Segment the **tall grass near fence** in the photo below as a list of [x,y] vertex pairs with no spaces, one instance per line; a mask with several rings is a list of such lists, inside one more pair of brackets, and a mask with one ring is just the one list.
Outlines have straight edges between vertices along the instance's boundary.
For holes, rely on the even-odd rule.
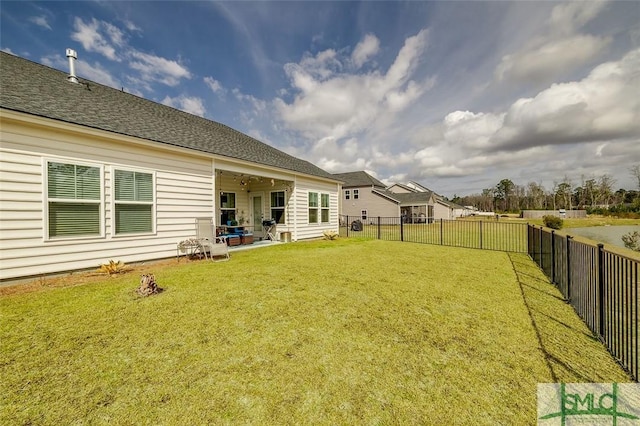
[[637,382],[639,375],[639,341],[638,337],[639,321],[639,261],[607,250],[601,243],[597,245],[576,241],[570,236],[563,236],[545,228],[528,225],[528,254],[539,266],[594,333],[601,339],[615,358],[629,371]]
[[[472,248],[523,253],[527,253],[527,241],[526,224],[492,221],[428,219],[423,223],[404,223],[400,217],[372,217],[362,220],[358,217],[342,216],[341,220],[340,235],[347,237],[356,237],[371,238],[392,241],[401,241],[457,247]],[[362,224],[361,230],[359,225],[353,226],[354,222],[358,222]]]

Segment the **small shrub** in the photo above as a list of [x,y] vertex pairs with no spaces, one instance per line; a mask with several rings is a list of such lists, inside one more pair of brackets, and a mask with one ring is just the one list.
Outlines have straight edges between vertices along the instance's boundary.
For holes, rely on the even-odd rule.
[[640,232],[636,231],[634,231],[629,233],[622,236],[623,244],[624,242],[625,247],[630,249],[636,251],[640,252]]
[[102,264],[99,269],[99,271],[110,275],[125,273],[128,269],[124,262],[119,261],[109,260],[109,264]]
[[326,230],[324,231],[323,232],[323,236],[325,240],[333,240],[337,239],[339,235],[336,231],[332,230]]
[[559,217],[550,215],[547,215],[543,216],[543,222],[546,227],[553,229],[561,229],[563,226],[563,219]]

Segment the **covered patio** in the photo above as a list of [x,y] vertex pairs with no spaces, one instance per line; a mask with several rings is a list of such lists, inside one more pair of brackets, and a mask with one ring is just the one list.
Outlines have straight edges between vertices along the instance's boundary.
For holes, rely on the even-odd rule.
[[[218,169],[216,173],[215,185],[216,193],[214,221],[219,233],[225,234],[230,230],[235,231],[240,230],[253,235],[253,245],[264,241],[279,241],[281,232],[292,232],[290,207],[295,181],[284,179],[280,176],[276,176],[246,172]],[[264,223],[268,221],[272,222],[271,233]]]

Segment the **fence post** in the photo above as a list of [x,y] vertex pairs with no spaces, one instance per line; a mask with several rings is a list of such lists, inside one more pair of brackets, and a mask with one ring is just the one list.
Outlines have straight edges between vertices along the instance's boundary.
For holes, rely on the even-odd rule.
[[543,228],[541,225],[539,232],[539,264],[540,268],[544,271],[543,251]]
[[567,234],[566,239],[566,252],[567,286],[567,291],[566,298],[568,302],[571,302],[571,260],[570,262],[571,256],[571,252],[570,248],[571,246],[571,242],[573,237]]
[[605,322],[605,317],[604,313],[605,309],[604,290],[605,287],[604,282],[604,245],[600,242],[597,247],[598,247],[598,253],[597,257],[598,267],[598,272],[597,276],[598,284],[598,299],[599,305],[598,309],[599,315],[599,333],[602,338],[604,336]]
[[443,218],[441,218],[440,221],[440,245],[443,245]]
[[378,239],[381,239],[381,231],[380,216],[378,216],[377,227]]
[[483,247],[482,230],[483,232],[482,220],[479,221],[479,225],[480,243],[480,249],[484,248]]
[[402,216],[400,216],[400,240],[403,241],[404,241],[404,236],[403,223]]
[[349,216],[347,214],[346,219],[346,236],[349,237],[350,224],[349,220]]
[[556,284],[555,275],[555,230],[552,230],[551,233],[551,282],[555,284]]

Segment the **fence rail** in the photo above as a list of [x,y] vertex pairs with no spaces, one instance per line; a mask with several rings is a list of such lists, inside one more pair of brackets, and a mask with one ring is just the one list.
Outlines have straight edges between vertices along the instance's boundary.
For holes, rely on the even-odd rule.
[[605,250],[602,244],[594,245],[576,241],[570,236],[561,236],[542,227],[528,225],[528,252],[531,257],[557,287],[587,325],[603,342],[611,353],[628,372],[638,382],[639,364],[639,351],[638,336],[639,320],[638,301],[639,261]]
[[365,220],[354,216],[341,216],[340,225],[340,235],[345,237],[354,236],[395,241],[400,241],[502,251],[527,253],[527,225],[523,223],[511,223],[495,221],[426,219],[420,223],[404,223],[401,217],[370,217]]

